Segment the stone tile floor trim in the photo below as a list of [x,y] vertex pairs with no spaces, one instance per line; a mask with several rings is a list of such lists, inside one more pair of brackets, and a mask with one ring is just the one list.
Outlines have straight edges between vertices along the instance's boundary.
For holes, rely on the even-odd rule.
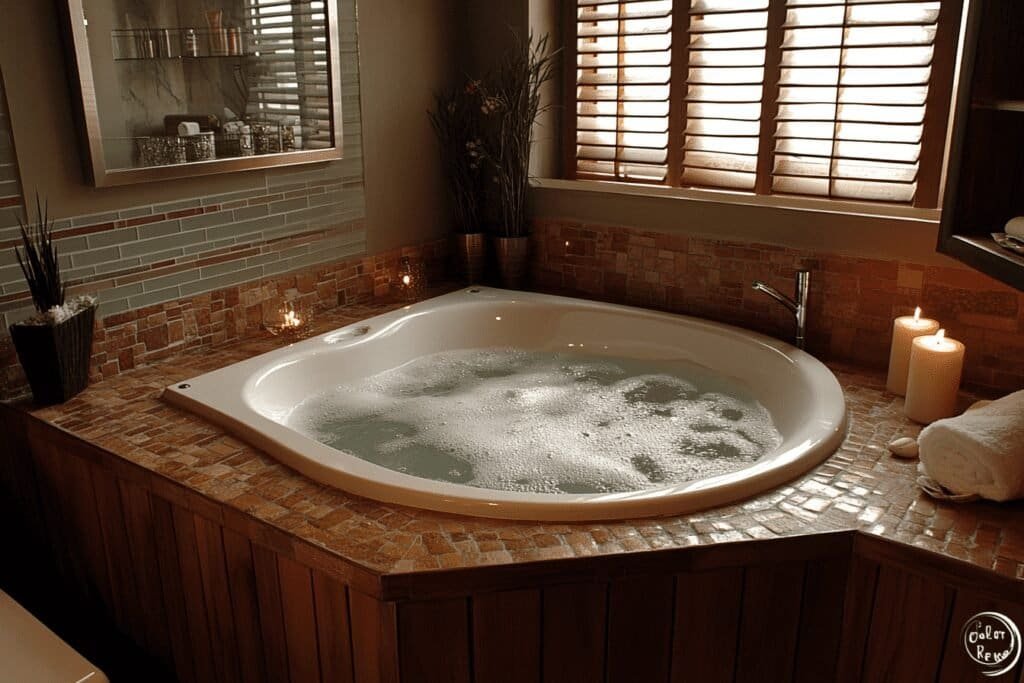
[[[917,462],[892,458],[885,448],[890,439],[920,431],[902,415],[902,399],[884,392],[884,377],[849,366],[830,365],[844,388],[851,420],[848,436],[837,452],[823,464],[786,485],[731,505],[687,515],[593,523],[535,523],[462,517],[367,500],[308,479],[214,425],[160,401],[162,388],[276,348],[283,340],[266,335],[210,349],[188,351],[98,382],[64,405],[42,409],[20,404],[30,415],[183,487],[223,508],[222,515],[247,515],[286,535],[323,550],[347,564],[379,576],[584,557],[604,557],[645,551],[858,529],[1024,581],[1024,502],[954,505],[933,501],[920,492],[915,483]],[[321,333],[404,305],[392,302],[346,306],[320,316],[316,326]]]

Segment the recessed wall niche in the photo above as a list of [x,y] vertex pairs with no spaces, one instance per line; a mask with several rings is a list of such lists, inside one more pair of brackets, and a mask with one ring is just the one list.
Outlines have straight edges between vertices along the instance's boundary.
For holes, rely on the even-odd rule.
[[341,96],[336,3],[314,0],[67,0],[67,18],[81,98],[81,123],[87,170],[96,186],[111,185],[322,161],[341,157]]

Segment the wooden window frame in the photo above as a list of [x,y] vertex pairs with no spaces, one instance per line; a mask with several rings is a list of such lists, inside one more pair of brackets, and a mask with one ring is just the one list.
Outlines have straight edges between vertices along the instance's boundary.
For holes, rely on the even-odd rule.
[[[629,185],[680,188],[765,196],[788,197],[847,203],[851,202],[928,209],[938,209],[941,199],[941,187],[963,5],[963,0],[941,0],[934,44],[934,55],[929,78],[918,168],[917,188],[912,202],[889,202],[773,192],[771,186],[775,151],[774,136],[780,87],[781,57],[788,0],[769,0],[768,11],[764,80],[755,188],[753,192],[681,183],[687,102],[685,96],[689,64],[690,21],[690,0],[673,0],[672,15],[673,19],[671,58],[668,167],[665,181],[633,180],[613,180],[577,173],[577,0],[562,0],[563,70],[563,116],[562,127],[564,179],[622,183]],[[682,25],[678,20],[679,16],[687,18]]]

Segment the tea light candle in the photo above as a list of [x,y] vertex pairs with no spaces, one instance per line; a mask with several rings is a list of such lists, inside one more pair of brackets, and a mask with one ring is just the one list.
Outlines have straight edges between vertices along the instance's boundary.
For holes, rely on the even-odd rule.
[[904,410],[907,417],[917,422],[927,424],[956,414],[957,397],[961,379],[965,347],[961,342],[945,337],[945,330],[940,329],[936,334],[918,337],[912,340],[905,406]]
[[940,326],[937,321],[921,317],[921,308],[917,307],[913,316],[902,316],[895,319],[893,326],[893,336],[890,354],[888,377],[886,387],[889,392],[898,395],[905,395],[907,391],[908,374],[912,343],[915,338],[927,335],[933,335],[938,331]]

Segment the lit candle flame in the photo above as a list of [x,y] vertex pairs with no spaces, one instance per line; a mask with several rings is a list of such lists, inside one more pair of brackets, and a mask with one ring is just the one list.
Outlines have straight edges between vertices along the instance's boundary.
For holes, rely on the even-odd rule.
[[922,311],[921,306],[920,308],[919,306],[915,308],[914,319],[915,322],[919,322]]
[[943,341],[946,333],[945,329],[939,329],[935,336],[935,341],[936,345],[940,345]]
[[297,316],[296,311],[290,310],[285,313],[284,318],[285,326],[293,328],[301,326],[301,319]]
[[411,284],[411,276],[407,274],[402,276],[401,280],[403,284],[403,285],[408,286]]

